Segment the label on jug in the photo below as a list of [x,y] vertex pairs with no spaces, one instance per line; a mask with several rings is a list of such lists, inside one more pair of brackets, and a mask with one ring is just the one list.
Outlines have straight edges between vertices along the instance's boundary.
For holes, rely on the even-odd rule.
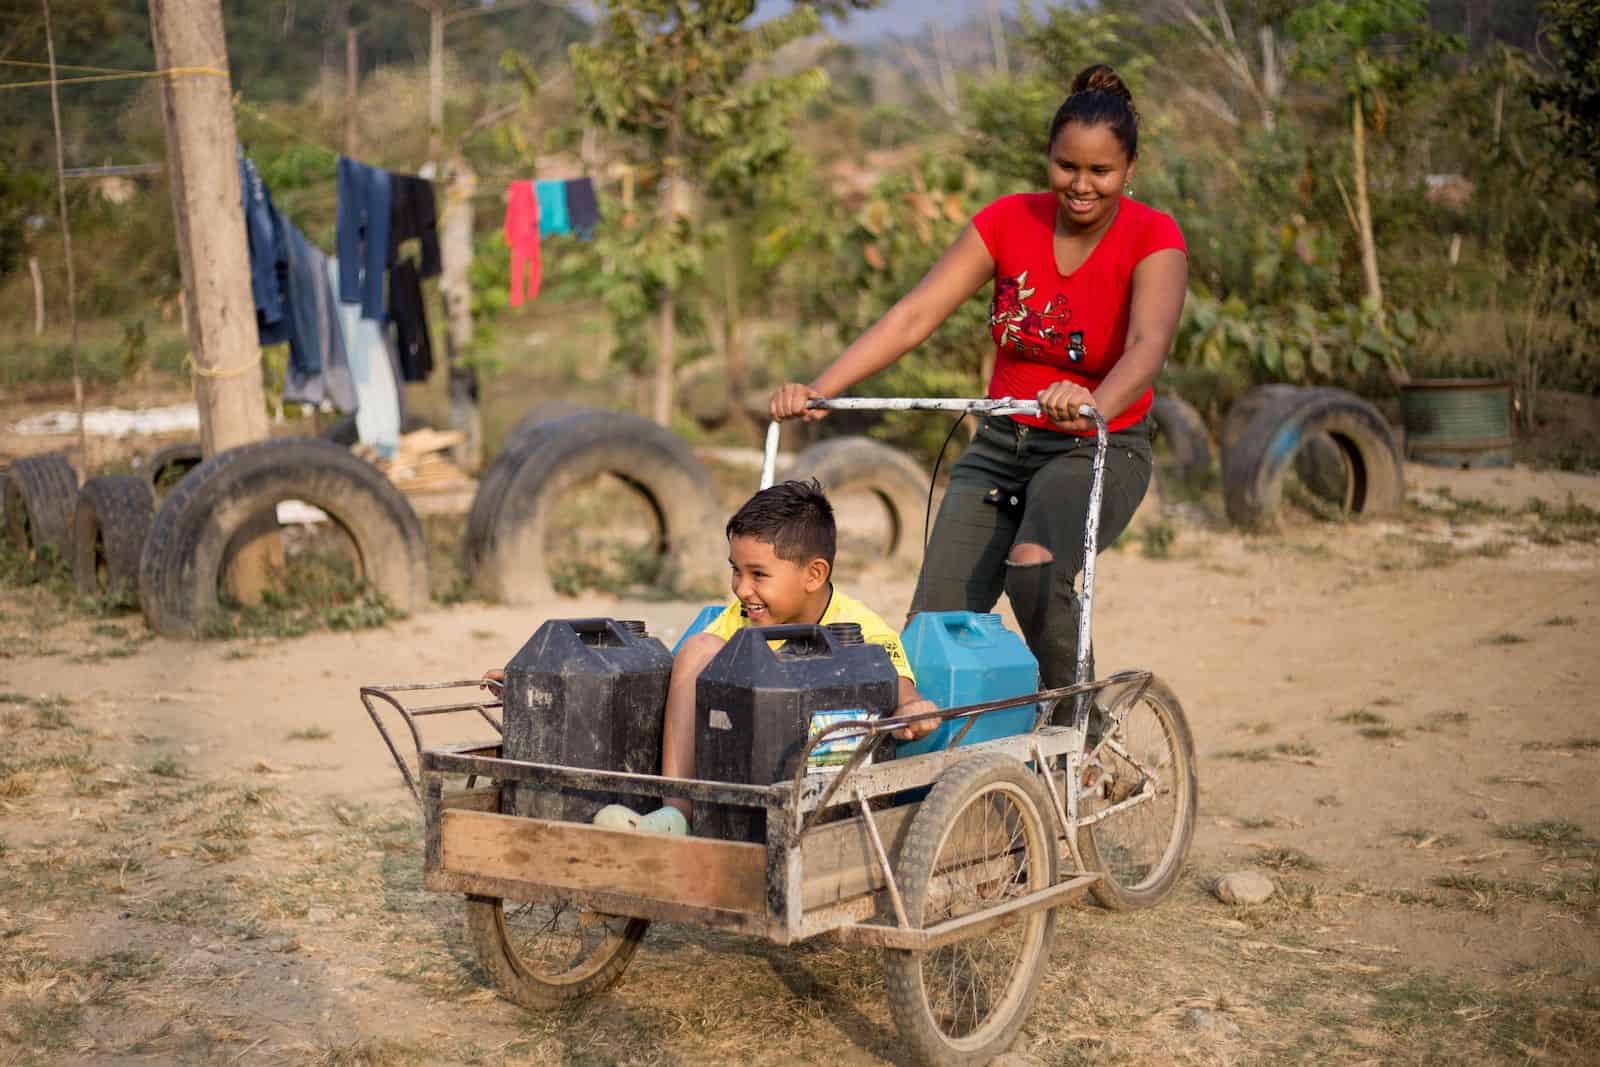
[[[807,763],[808,769],[820,771],[835,770],[847,763],[861,743],[864,734],[842,735],[825,742],[812,750]],[[872,717],[864,708],[817,711],[811,714],[808,740],[813,739],[828,728],[840,723],[863,720]]]

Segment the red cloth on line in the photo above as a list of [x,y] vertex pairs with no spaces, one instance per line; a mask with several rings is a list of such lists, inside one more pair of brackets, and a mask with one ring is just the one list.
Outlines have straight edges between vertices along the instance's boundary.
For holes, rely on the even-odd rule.
[[[972,221],[995,262],[995,285],[990,323],[997,354],[988,396],[1031,399],[1052,383],[1066,378],[1093,391],[1122,356],[1130,321],[1133,271],[1139,262],[1154,252],[1170,248],[1188,252],[1181,231],[1170,215],[1123,195],[1117,215],[1087,259],[1067,276],[1060,273],[1054,250],[1056,199],[1047,192],[1005,196],[982,209]],[[1153,400],[1149,389],[1109,424],[1110,431],[1122,430],[1144,418]],[[1052,430],[1057,428],[1045,418],[1016,415],[1014,421]]]
[[542,279],[539,233],[539,209],[533,181],[514,181],[508,187],[504,234],[511,250],[510,303],[514,308],[523,304],[525,287],[527,300],[537,297]]

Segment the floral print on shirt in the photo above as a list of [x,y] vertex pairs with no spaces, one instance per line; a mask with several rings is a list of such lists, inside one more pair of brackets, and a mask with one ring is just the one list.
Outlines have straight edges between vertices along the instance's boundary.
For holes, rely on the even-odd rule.
[[1072,314],[1064,294],[1058,294],[1038,309],[1030,308],[1025,302],[1035,295],[1036,289],[1028,287],[1028,271],[1023,271],[1019,276],[997,278],[995,285],[990,321],[992,335],[996,343],[1028,359],[1053,364],[1066,364],[1070,358],[1065,328]]

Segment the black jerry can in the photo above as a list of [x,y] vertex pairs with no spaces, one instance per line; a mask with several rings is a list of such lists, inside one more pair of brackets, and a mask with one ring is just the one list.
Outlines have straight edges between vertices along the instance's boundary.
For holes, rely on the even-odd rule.
[[[864,643],[856,624],[813,625],[801,624],[744,629],[736,633],[702,671],[696,685],[696,778],[712,781],[767,785],[792,778],[809,739],[813,714],[850,712],[849,718],[872,718],[893,713],[898,701],[899,677],[884,647]],[[694,831],[697,835],[755,842],[765,842],[765,813],[762,809],[698,802],[694,804]],[[783,640],[776,650],[768,641]]]
[[[659,774],[663,718],[673,659],[660,640],[648,635],[642,621],[592,618],[550,620],[544,623],[507,664],[503,701],[503,753],[508,759],[592,769]],[[522,784],[505,793],[504,810],[520,815],[587,822],[601,806],[617,801],[638,809],[648,798],[566,788],[556,791]]]

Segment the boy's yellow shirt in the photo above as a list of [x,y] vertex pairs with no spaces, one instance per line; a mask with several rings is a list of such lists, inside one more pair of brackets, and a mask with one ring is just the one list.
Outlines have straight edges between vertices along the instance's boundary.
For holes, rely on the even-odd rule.
[[[915,683],[915,676],[903,649],[899,635],[878,615],[859,601],[834,588],[830,601],[820,621],[821,626],[836,623],[854,623],[860,626],[864,641],[882,646],[888,654],[898,674]],[[739,600],[733,599],[722,613],[702,631],[727,641],[739,630],[748,627],[750,621],[743,615]]]

